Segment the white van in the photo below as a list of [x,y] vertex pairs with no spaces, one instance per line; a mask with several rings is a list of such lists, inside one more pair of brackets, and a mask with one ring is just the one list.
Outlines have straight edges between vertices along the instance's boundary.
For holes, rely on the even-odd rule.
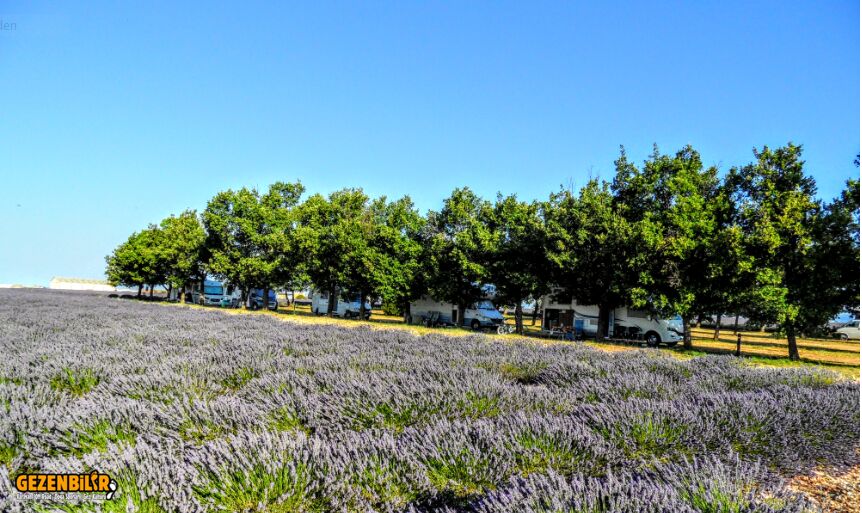
[[422,297],[410,303],[410,315],[407,321],[411,324],[421,324],[433,318],[439,324],[468,326],[475,330],[495,328],[503,324],[504,318],[490,299],[483,299],[472,304],[465,310],[463,322],[458,322],[458,306],[451,303],[441,302],[427,296]]
[[[643,340],[652,347],[662,344],[672,347],[682,340],[682,327],[678,319],[660,319],[645,311],[621,307],[611,310],[607,332],[609,337],[639,340]],[[543,296],[543,330],[565,330],[580,329],[585,336],[595,336],[598,328],[599,305],[582,305],[573,300],[561,303],[551,295]]]
[[[333,314],[336,316],[344,318],[358,318],[360,314],[360,298],[358,294],[354,296],[350,296],[350,300],[345,301],[339,293]],[[325,291],[313,291],[311,295],[311,312],[318,315],[327,315],[329,304],[329,292]],[[371,303],[366,299],[365,306],[365,320],[369,319],[371,315]]]

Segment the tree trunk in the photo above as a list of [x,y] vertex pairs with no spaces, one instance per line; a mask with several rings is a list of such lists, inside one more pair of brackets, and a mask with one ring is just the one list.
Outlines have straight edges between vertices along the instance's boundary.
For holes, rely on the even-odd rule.
[[268,298],[269,290],[270,290],[268,286],[264,286],[262,290],[262,306],[263,310],[265,310],[269,308],[269,302]]
[[154,285],[150,284],[149,289],[149,298],[151,299],[153,298],[154,290]]
[[702,327],[701,326],[703,319],[703,314],[699,314],[697,317],[696,322],[696,326],[698,329]]
[[411,315],[410,304],[409,301],[404,309],[404,320],[405,324],[410,324],[411,320]]
[[464,317],[466,308],[466,306],[458,304],[458,325],[463,326],[465,325],[465,321]]
[[682,316],[683,330],[683,348],[687,350],[691,350],[693,346],[692,347],[692,342],[691,319],[689,315]]
[[596,337],[598,341],[602,340],[608,335],[607,331],[607,327],[609,323],[610,315],[610,309],[607,305],[603,304],[599,305],[598,326],[597,325]]
[[719,340],[721,325],[721,321],[722,315],[723,314],[719,313],[716,316],[716,323],[715,323],[713,339],[714,341],[718,341]]
[[796,341],[796,334],[795,327],[789,325],[786,330],[788,343],[789,355],[790,360],[799,360],[799,355],[797,346]]
[[540,302],[540,300],[536,300],[534,303],[534,308],[533,308],[531,325],[534,327],[537,319]]
[[336,304],[337,299],[336,298],[336,286],[332,285],[330,289],[329,299],[327,307],[327,315],[330,317],[334,317],[334,312]]
[[137,297],[139,300],[142,296],[143,285],[141,284],[138,285]]
[[359,316],[359,320],[364,320],[365,318],[366,311],[365,306],[365,301],[366,295],[364,291],[360,291],[360,303]]
[[522,301],[519,300],[516,304],[515,310],[516,330],[517,334],[523,335],[524,332],[523,327],[523,320]]
[[171,300],[171,295],[173,290],[173,286],[171,282],[168,286],[167,295],[167,299],[170,300]]
[[734,333],[738,333],[739,331],[739,313],[736,313],[734,327]]

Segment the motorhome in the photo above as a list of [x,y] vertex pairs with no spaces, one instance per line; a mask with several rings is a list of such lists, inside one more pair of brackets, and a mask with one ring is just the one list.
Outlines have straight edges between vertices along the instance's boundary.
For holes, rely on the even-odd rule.
[[[344,318],[358,318],[360,314],[360,298],[359,294],[354,294],[348,295],[346,300],[343,294],[336,292],[337,298],[333,312],[333,315]],[[314,314],[323,315],[327,314],[329,306],[330,294],[328,291],[318,291],[316,290],[311,292],[311,310]],[[367,299],[365,302],[365,319],[370,319],[372,307],[370,303]]]
[[[644,340],[647,344],[653,347],[663,344],[672,347],[682,340],[682,326],[677,319],[661,319],[645,311],[620,306],[610,312],[607,330],[608,337]],[[549,295],[543,298],[543,313],[542,326],[545,331],[580,331],[585,336],[596,336],[598,327],[599,305],[582,305],[573,300],[561,303],[559,298]]]
[[468,326],[475,330],[483,329],[496,328],[504,323],[504,318],[494,304],[492,300],[495,295],[495,289],[491,286],[484,286],[485,298],[471,304],[465,309],[463,318],[459,323],[458,314],[458,305],[436,300],[428,296],[424,296],[411,302],[408,322],[412,324],[421,324],[431,322],[435,324]]
[[224,283],[213,280],[204,280],[203,283],[197,282],[191,287],[191,301],[196,304],[206,306],[223,306],[223,301],[225,294]]

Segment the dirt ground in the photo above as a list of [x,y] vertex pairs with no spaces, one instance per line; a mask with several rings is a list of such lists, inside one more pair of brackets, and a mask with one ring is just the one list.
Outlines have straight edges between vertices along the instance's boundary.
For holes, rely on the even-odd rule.
[[790,480],[790,489],[803,493],[813,501],[827,513],[856,513],[860,511],[860,483],[859,466],[843,473],[839,472],[817,471],[811,476],[800,476]]

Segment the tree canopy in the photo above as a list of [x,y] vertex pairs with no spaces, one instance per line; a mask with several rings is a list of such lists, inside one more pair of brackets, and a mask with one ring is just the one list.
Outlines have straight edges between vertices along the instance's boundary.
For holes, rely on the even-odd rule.
[[563,188],[544,201],[524,202],[515,195],[498,194],[494,202],[482,199],[468,187],[455,189],[439,208],[421,216],[408,196],[395,200],[369,197],[361,188],[344,188],[328,195],[314,194],[303,199],[304,187],[298,182],[276,182],[263,193],[247,188],[219,192],[210,201],[200,217],[191,209],[134,233],[106,258],[106,274],[110,283],[136,287],[160,284],[178,288],[211,274],[243,289],[310,286],[332,294],[328,312],[333,313],[336,294],[355,296],[381,298],[387,311],[409,314],[410,302],[426,295],[458,306],[461,319],[467,306],[486,295],[485,285],[495,285],[497,304],[515,307],[517,330],[522,331],[522,304],[549,294],[564,302],[599,306],[598,338],[606,336],[612,310],[621,307],[644,309],[659,317],[682,316],[685,345],[691,346],[691,320],[706,314],[741,313],[758,322],[778,325],[787,336],[789,357],[797,359],[796,334],[816,331],[843,309],[859,308],[859,180],[848,180],[841,194],[827,202],[818,198],[815,180],[806,172],[801,146],[790,144],[779,148],[754,150],[754,162],[721,174],[715,166],[705,167],[697,150],[688,145],[669,155],[655,149],[640,167],[629,160],[624,149],[615,161],[613,181],[590,180],[578,191]]

